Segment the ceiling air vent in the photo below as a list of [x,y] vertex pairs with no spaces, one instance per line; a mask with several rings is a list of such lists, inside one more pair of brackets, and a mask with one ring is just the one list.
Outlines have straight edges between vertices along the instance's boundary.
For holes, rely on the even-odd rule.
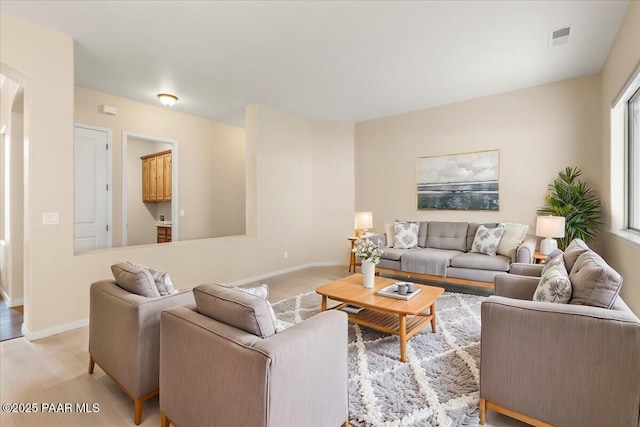
[[563,27],[549,32],[549,48],[555,47],[569,43],[570,39],[570,36],[573,31],[573,26],[566,26],[568,27]]

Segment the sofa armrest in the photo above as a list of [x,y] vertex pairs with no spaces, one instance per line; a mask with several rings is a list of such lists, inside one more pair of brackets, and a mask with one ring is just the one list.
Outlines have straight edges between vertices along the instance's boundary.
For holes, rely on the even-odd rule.
[[194,302],[192,291],[188,290],[172,295],[155,298],[149,298],[131,293],[117,286],[114,281],[104,280],[92,284],[90,290],[89,353],[99,366],[117,379],[120,384],[136,398],[158,388],[160,321],[160,312],[165,309]]
[[[347,338],[348,326],[346,313],[338,310],[331,310],[321,313],[257,343],[254,348],[265,352],[272,361],[269,390],[271,405],[268,425],[307,426],[338,426],[348,419],[348,399]],[[295,405],[291,404],[291,390],[295,390]]]
[[512,263],[509,271],[513,274],[520,275],[537,277],[540,278],[544,265],[540,264],[522,263]]
[[631,312],[584,306],[531,302],[492,296],[483,303],[481,309],[481,362],[480,397],[554,425],[600,425],[637,426],[640,402],[640,363],[640,322]]
[[382,233],[383,234],[372,234],[365,236],[361,236],[361,239],[368,239],[373,243],[382,247],[386,246],[387,241],[386,234]]
[[527,234],[522,244],[518,248],[516,252],[516,257],[515,262],[522,263],[531,263],[534,255],[537,244],[537,239],[535,236]]
[[507,274],[497,274],[494,279],[494,291],[495,295],[508,298],[531,301],[539,282],[539,277],[535,277]]

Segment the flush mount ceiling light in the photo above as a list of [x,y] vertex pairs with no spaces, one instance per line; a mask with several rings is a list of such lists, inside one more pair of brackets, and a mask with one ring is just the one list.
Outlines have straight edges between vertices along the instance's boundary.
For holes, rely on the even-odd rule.
[[168,107],[170,107],[174,105],[178,99],[175,95],[163,93],[161,93],[157,95],[158,98],[162,104]]

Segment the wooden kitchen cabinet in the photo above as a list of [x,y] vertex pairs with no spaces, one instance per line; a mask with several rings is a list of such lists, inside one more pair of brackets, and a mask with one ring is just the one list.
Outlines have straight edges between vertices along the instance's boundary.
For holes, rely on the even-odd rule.
[[148,155],[141,157],[142,163],[142,198],[143,202],[152,202],[171,201],[171,192],[172,186],[171,167],[172,163],[171,150],[161,152]]
[[169,227],[161,226],[157,226],[157,243],[164,243],[171,242],[172,240],[172,229],[169,225]]

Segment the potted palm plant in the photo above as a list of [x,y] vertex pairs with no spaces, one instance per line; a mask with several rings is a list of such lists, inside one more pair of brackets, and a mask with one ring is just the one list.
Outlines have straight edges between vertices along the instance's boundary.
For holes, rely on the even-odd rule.
[[558,245],[563,251],[574,238],[579,238],[588,243],[594,239],[602,225],[600,217],[601,202],[593,189],[587,184],[577,178],[583,173],[578,167],[566,167],[548,188],[549,192],[545,198],[546,206],[537,210],[538,215],[549,215],[565,217],[565,237],[558,239]]

